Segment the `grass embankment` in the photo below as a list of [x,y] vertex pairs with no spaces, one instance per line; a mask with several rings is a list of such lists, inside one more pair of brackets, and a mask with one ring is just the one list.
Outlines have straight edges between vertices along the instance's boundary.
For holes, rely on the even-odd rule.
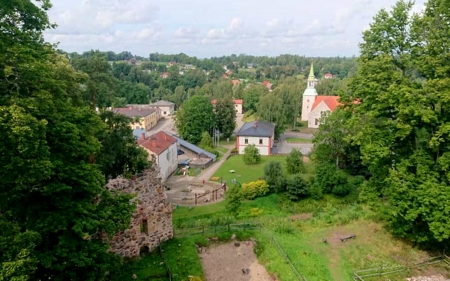
[[300,138],[290,137],[285,139],[287,143],[312,143],[312,139],[304,138]]
[[[359,205],[354,201],[355,195],[351,195],[346,198],[337,198],[333,196],[327,196],[321,201],[310,199],[303,200],[297,203],[292,202],[283,195],[272,194],[268,196],[250,201],[245,201],[237,221],[260,221],[267,227],[267,233],[256,231],[252,235],[259,241],[257,251],[258,259],[267,268],[269,272],[276,275],[280,281],[292,281],[297,280],[271,241],[270,235],[274,237],[286,252],[297,269],[310,281],[339,280],[352,280],[354,270],[402,265],[406,262],[413,262],[427,257],[427,253],[417,250],[406,243],[393,237],[376,219],[375,214],[363,205]],[[212,225],[217,222],[219,217],[226,217],[223,202],[214,207],[214,205],[196,207],[192,210],[185,208],[178,208],[174,213],[174,219],[192,220],[192,225]],[[390,280],[404,280],[406,273],[390,276]],[[340,238],[347,236],[355,233],[356,238],[342,243]],[[327,239],[327,243],[323,243],[323,239]]]

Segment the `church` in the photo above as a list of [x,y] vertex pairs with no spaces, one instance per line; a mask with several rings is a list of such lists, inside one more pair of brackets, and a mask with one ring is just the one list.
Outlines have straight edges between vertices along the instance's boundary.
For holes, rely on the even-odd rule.
[[318,82],[314,75],[314,69],[312,64],[311,66],[310,73],[307,80],[307,87],[303,94],[302,102],[302,106],[301,121],[307,121],[308,128],[318,128],[320,124],[320,119],[323,112],[328,111],[333,112],[339,104],[339,96],[319,96],[315,88]]

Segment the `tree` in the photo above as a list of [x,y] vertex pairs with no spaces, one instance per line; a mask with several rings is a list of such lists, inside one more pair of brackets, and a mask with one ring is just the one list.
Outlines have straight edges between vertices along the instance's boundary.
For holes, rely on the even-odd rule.
[[266,181],[270,188],[272,192],[274,192],[278,193],[283,191],[285,187],[285,183],[282,168],[281,162],[271,161],[265,165],[264,170],[264,180]]
[[225,196],[225,207],[226,211],[235,217],[237,217],[241,208],[242,204],[242,195],[240,187],[236,185],[233,185],[226,191]]
[[212,138],[211,137],[208,132],[206,132],[206,131],[202,133],[202,138],[199,146],[203,148],[212,148],[213,146]]
[[[111,235],[128,226],[134,206],[130,204],[130,196],[119,193],[110,193],[103,188],[104,176],[95,164],[95,156],[102,146],[96,137],[105,127],[98,115],[83,103],[80,88],[81,74],[74,71],[66,58],[55,53],[51,46],[43,41],[43,31],[50,26],[45,12],[51,7],[48,1],[2,1],[2,18],[7,19],[0,22],[0,127],[0,181],[0,248],[1,277],[7,280],[25,280],[29,278],[35,280],[101,280],[110,266],[117,266],[118,257],[106,250],[110,247],[101,238],[102,234]],[[8,248],[3,242],[8,240]]]
[[295,148],[287,155],[286,160],[286,164],[287,172],[290,174],[297,174],[303,171],[304,171],[303,159],[303,155],[299,149]]
[[216,123],[217,127],[224,138],[229,138],[232,134],[236,126],[236,111],[233,103],[231,99],[217,99],[215,107],[215,111]]
[[310,194],[308,183],[300,176],[297,175],[287,180],[286,184],[286,188],[288,195],[288,196],[291,200],[296,201],[300,200],[300,199],[308,197]]
[[214,127],[214,116],[213,107],[209,99],[203,96],[196,95],[185,102],[181,108],[177,111],[176,120],[176,125],[179,133],[182,138],[192,143],[197,144],[200,142],[201,138],[200,132],[209,131]]
[[354,133],[351,137],[351,141],[359,145],[363,161],[368,167],[373,177],[364,185],[363,192],[373,198],[384,197],[383,209],[389,209],[388,217],[394,233],[422,244],[449,245],[450,232],[447,226],[450,222],[450,210],[441,208],[441,203],[449,199],[448,187],[449,183],[448,170],[450,161],[449,138],[450,120],[448,114],[450,107],[447,101],[450,96],[448,55],[446,51],[450,45],[450,24],[447,19],[450,15],[446,1],[440,0],[428,1],[423,15],[412,15],[411,11],[413,3],[399,0],[390,12],[382,10],[376,15],[370,29],[364,32],[358,69],[350,83],[346,104],[352,113],[349,124]]
[[280,135],[284,132],[285,128],[285,118],[283,106],[283,100],[272,92],[268,94],[261,98],[258,107],[258,115],[261,119],[275,124],[275,138],[279,138]]
[[253,144],[251,144],[246,147],[245,146],[243,159],[245,164],[251,165],[252,164],[256,164],[260,162],[261,160],[261,156],[258,148]]
[[131,118],[109,111],[103,110],[99,115],[105,125],[105,129],[100,132],[98,138],[102,146],[96,157],[96,162],[106,178],[115,178],[120,175],[133,175],[141,172],[149,166],[147,151],[137,145],[136,140],[129,125]]

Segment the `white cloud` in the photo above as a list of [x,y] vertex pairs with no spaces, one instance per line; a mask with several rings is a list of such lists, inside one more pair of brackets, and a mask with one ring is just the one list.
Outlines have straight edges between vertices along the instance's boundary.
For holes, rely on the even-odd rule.
[[[137,54],[146,56],[149,52],[172,53],[182,52],[200,57],[214,56],[235,53],[240,53],[274,55],[282,53],[294,53],[313,56],[330,55],[352,55],[358,53],[358,43],[361,39],[363,30],[368,27],[372,17],[382,8],[389,9],[397,0],[342,0],[338,1],[320,0],[279,0],[275,3],[270,0],[260,0],[256,6],[255,1],[230,0],[224,5],[213,1],[195,0],[188,1],[172,0],[157,1],[153,0],[52,0],[54,7],[50,12],[50,20],[59,24],[58,28],[47,32],[46,37],[51,43],[60,42],[61,49],[81,52],[92,49],[120,51],[127,50]],[[425,0],[418,0],[413,11],[421,11]]]

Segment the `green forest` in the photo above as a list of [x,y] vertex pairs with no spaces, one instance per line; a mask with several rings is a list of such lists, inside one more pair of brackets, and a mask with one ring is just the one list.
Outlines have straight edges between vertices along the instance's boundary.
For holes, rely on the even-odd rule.
[[[232,135],[235,119],[231,99],[242,99],[246,118],[257,118],[275,123],[276,136],[298,126],[305,82],[312,65],[318,82],[317,92],[322,95],[339,95],[341,104],[336,111],[323,113],[320,127],[313,137],[314,148],[309,157],[313,163],[306,166],[299,151],[295,150],[288,156],[287,167],[264,158],[264,182],[260,186],[244,183],[255,190],[243,197],[236,184],[227,194],[222,214],[232,215],[231,221],[259,217],[270,226],[273,214],[286,215],[295,208],[309,210],[304,204],[346,206],[360,213],[370,209],[370,218],[382,223],[390,235],[419,249],[441,252],[450,246],[450,0],[429,0],[422,14],[412,13],[413,2],[400,0],[389,11],[381,10],[374,17],[369,29],[363,32],[359,57],[306,57],[298,55],[256,56],[242,54],[201,59],[183,54],[149,53],[148,58],[125,52],[91,50],[83,53],[69,53],[45,41],[44,32],[55,27],[46,14],[51,7],[50,0],[3,0],[0,4],[0,281],[53,280],[117,280],[113,273],[131,264],[111,252],[105,238],[129,227],[135,205],[129,203],[133,195],[105,190],[104,186],[108,179],[120,176],[130,178],[149,167],[147,151],[138,146],[129,125],[131,118],[116,114],[108,108],[167,100],[176,104],[178,123],[192,124],[192,118],[214,119],[226,139]],[[195,144],[210,142],[206,127],[179,126],[179,134]],[[269,213],[259,214],[255,201],[271,207]],[[211,105],[212,99],[218,99],[216,116]],[[173,245],[170,255],[174,260],[179,249]],[[267,251],[258,256],[269,265]],[[287,207],[278,202],[289,202],[293,208]],[[178,271],[187,269],[178,262]],[[333,78],[325,79],[325,74],[332,74]],[[283,235],[295,232],[289,228]],[[256,215],[242,215],[247,211]],[[240,161],[239,155],[231,160]]]

